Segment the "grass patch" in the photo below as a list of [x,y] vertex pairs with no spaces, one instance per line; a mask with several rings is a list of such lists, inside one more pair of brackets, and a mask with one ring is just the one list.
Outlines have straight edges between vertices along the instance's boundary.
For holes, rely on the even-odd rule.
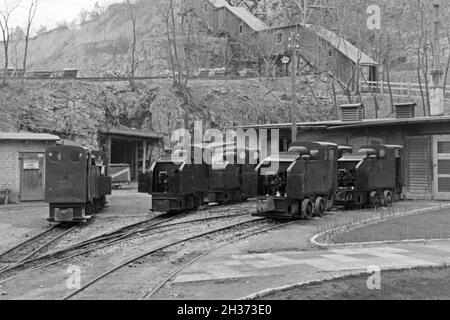
[[347,233],[335,235],[332,239],[332,243],[338,244],[345,243],[356,243],[380,241],[396,241],[424,239],[428,240],[435,239],[450,239],[450,209],[444,209],[437,212],[406,217],[396,218],[391,220],[353,230]]
[[276,293],[263,297],[264,300],[408,300],[412,299],[421,300],[445,300],[450,299],[450,270],[447,266],[442,268],[424,268],[412,270],[396,271],[386,271],[381,273],[381,290],[369,290],[367,287],[367,281],[370,275],[356,276],[351,276],[336,280],[328,281],[318,284],[305,286]]

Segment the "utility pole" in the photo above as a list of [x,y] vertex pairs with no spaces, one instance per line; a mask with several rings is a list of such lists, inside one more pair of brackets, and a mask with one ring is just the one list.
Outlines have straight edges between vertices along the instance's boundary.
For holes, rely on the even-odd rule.
[[297,61],[298,61],[297,56],[298,51],[299,47],[299,33],[291,33],[291,37],[289,39],[289,48],[291,52],[291,96],[290,119],[291,123],[292,143],[297,142],[297,135],[298,131],[297,126],[297,122],[295,116],[295,111],[297,107],[296,92],[296,85]]
[[431,72],[432,82],[430,108],[430,116],[442,116],[444,113],[444,99],[443,76],[444,73],[441,67],[440,58],[440,52],[441,48],[440,43],[440,31],[441,27],[440,12],[440,4],[439,0],[434,0],[434,44],[433,65],[433,69]]

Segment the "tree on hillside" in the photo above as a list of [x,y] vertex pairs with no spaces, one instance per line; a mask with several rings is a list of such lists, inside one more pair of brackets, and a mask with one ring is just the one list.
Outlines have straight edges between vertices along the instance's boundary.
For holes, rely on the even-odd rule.
[[41,25],[36,32],[36,36],[39,36],[48,32],[48,30],[46,26]]
[[131,21],[132,31],[131,56],[131,67],[130,88],[134,91],[136,88],[134,79],[135,77],[135,71],[137,66],[136,59],[136,51],[137,37],[136,32],[137,14],[137,10],[136,5],[128,0],[127,1],[128,8],[130,23]]
[[25,31],[24,33],[23,29],[18,26],[13,29],[13,30],[10,34],[10,49],[11,49],[9,54],[10,58],[10,65],[12,65],[15,70],[19,70],[19,59],[18,54],[19,50],[18,49],[19,43],[23,40],[25,36]]
[[25,46],[24,50],[23,67],[23,75],[25,78],[25,74],[27,66],[27,59],[29,43],[31,27],[33,23],[37,9],[39,2],[39,0],[30,0],[30,6],[28,12],[26,29],[25,36]]
[[6,86],[7,84],[8,71],[9,61],[9,50],[11,31],[10,20],[13,13],[18,7],[21,2],[17,0],[15,1],[3,0],[3,3],[0,4],[0,29],[2,34],[4,51],[4,70],[2,86]]
[[88,14],[89,20],[94,20],[96,19],[106,12],[107,8],[107,7],[103,0],[101,3],[97,1],[94,6],[94,9],[90,12]]
[[173,76],[173,80],[174,86],[182,86],[184,82],[182,78],[183,76],[183,72],[178,51],[177,32],[177,24],[175,19],[174,6],[174,1],[170,0],[168,4],[166,12],[163,15],[163,19],[166,26],[166,34],[168,43],[168,47],[169,59]]

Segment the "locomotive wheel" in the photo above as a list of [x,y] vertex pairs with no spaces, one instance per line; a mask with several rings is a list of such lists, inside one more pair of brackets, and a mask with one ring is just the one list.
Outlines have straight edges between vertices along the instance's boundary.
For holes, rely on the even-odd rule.
[[384,193],[384,203],[386,207],[391,207],[393,204],[393,196],[391,191],[387,190]]
[[322,197],[317,197],[315,203],[314,209],[315,213],[315,215],[319,217],[323,217],[325,215],[326,209],[325,199]]
[[373,191],[370,195],[370,200],[371,206],[375,209],[379,209],[381,206],[381,200],[379,194],[375,191]]
[[302,203],[302,215],[304,219],[309,220],[313,217],[314,209],[313,203],[308,199],[304,199]]

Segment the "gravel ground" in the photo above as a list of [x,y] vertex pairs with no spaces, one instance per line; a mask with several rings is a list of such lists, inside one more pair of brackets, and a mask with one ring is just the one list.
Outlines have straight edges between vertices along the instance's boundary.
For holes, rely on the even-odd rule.
[[0,252],[2,252],[9,248],[14,246],[43,231],[50,226],[46,220],[48,213],[48,205],[44,203],[33,203],[33,204],[17,206],[18,205],[6,206],[0,206]]
[[[244,216],[218,222],[216,221],[188,226],[138,239],[93,252],[89,256],[72,259],[65,263],[49,267],[39,273],[39,277],[32,273],[3,284],[0,290],[4,294],[0,299],[60,299],[72,291],[67,289],[66,282],[69,277],[68,268],[72,266],[78,266],[82,272],[82,285],[109,269],[128,259],[174,239],[183,238],[190,234],[246,220],[250,216]],[[142,260],[121,270],[96,284],[75,298],[77,299],[137,299],[153,288],[180,266],[210,249],[213,244],[240,236],[252,228],[228,232],[174,247]],[[347,222],[350,213],[338,211],[324,218],[307,221],[300,221],[293,225],[278,230],[255,236],[218,250],[235,254],[276,252],[288,250],[306,251],[316,249],[308,240],[319,231],[332,225]],[[149,212],[150,196],[143,194],[138,194],[134,188],[115,191],[107,208],[88,223],[62,239],[51,250],[56,250],[117,228],[152,218],[156,214]],[[280,275],[267,281],[258,279],[258,283],[248,278],[245,283],[228,280],[221,283],[211,283],[193,284],[177,286],[170,282],[151,299],[210,298],[235,298],[240,296],[242,285],[254,286],[255,290],[267,286],[273,286],[274,281],[284,282],[289,275]],[[254,205],[250,202],[233,206],[214,207],[177,218],[176,222],[203,218],[213,215],[233,214],[245,212],[250,214]],[[405,202],[397,205],[400,212],[431,206],[429,202]],[[31,214],[24,208],[16,211],[17,215],[7,215],[10,219],[14,218],[20,220],[17,225],[27,226],[22,217]],[[44,206],[32,210],[40,210],[40,215],[31,222],[40,221],[46,217],[48,207]],[[369,211],[352,212],[351,216],[369,217],[375,214]],[[40,230],[34,225],[30,229],[34,231]]]

